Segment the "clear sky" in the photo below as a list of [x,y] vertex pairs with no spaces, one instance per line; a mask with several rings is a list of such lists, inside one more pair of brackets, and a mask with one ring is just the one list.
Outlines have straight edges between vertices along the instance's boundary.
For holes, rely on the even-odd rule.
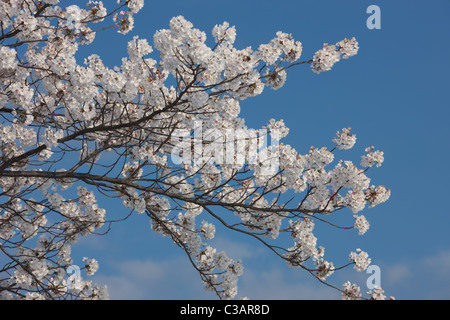
[[[355,36],[361,46],[358,55],[335,65],[330,72],[314,74],[306,64],[289,70],[286,85],[278,91],[266,90],[261,96],[243,101],[241,114],[250,128],[261,128],[270,118],[283,119],[291,132],[283,141],[305,154],[310,146],[331,146],[334,133],[344,127],[352,127],[358,139],[354,151],[337,153],[337,157],[358,162],[364,148],[372,145],[386,153],[383,167],[368,172],[373,184],[389,187],[393,194],[388,202],[364,212],[372,227],[363,237],[354,232],[317,232],[318,244],[326,247],[326,258],[338,264],[344,262],[350,251],[360,248],[369,253],[373,264],[380,266],[382,286],[386,294],[401,299],[450,299],[450,212],[445,203],[449,197],[448,183],[450,179],[448,167],[450,156],[450,81],[450,2],[446,0],[376,0],[254,1],[178,0],[174,1],[146,1],[144,8],[136,17],[134,30],[125,36],[109,30],[98,34],[94,44],[80,50],[80,63],[84,55],[97,52],[108,65],[120,65],[122,57],[126,56],[126,44],[135,35],[148,39],[151,45],[155,30],[167,28],[171,17],[182,15],[210,37],[214,25],[227,21],[237,29],[236,48],[256,47],[271,40],[280,29],[303,43],[303,59],[308,60],[326,43],[333,43]],[[73,247],[74,264],[82,264],[82,256],[96,257],[101,266],[93,280],[109,285],[111,298],[154,299],[215,299],[214,295],[203,290],[199,277],[190,266],[183,252],[168,240],[152,233],[148,219],[143,215],[133,217],[121,224],[116,224],[107,236],[88,237]],[[235,259],[242,259],[246,271],[240,279],[238,297],[247,296],[254,299],[340,299],[336,292],[325,287],[300,270],[291,269],[252,241],[247,241],[233,234],[219,232],[212,244]],[[349,269],[330,277],[330,281],[339,286],[347,280],[358,283],[366,292],[365,281],[369,275]],[[374,4],[381,8],[381,29],[370,30],[366,27],[367,7]],[[108,210],[110,218],[121,208],[106,202],[98,204]],[[158,59],[158,52],[153,52],[153,58]],[[348,210],[339,214],[351,215]]]

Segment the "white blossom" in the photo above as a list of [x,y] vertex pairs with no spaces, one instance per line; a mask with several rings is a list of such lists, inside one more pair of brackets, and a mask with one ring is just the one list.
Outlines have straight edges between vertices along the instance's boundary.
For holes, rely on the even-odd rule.
[[84,256],[83,261],[87,264],[85,265],[86,269],[86,273],[89,277],[90,276],[94,275],[97,271],[99,267],[98,261],[92,258],[93,259],[87,259],[89,258],[85,257]]
[[344,289],[342,294],[341,295],[342,299],[345,300],[357,300],[361,298],[362,296],[361,292],[360,287],[355,284],[353,284],[348,281],[343,285],[344,287]]
[[358,229],[358,234],[361,235],[365,234],[369,228],[370,225],[364,215],[354,215],[355,221],[354,228]]
[[355,38],[349,39],[351,40],[345,39],[339,42],[335,45],[324,44],[322,49],[316,52],[311,65],[314,72],[319,73],[331,70],[332,67],[343,58],[346,59],[357,54],[359,48],[358,43]]
[[230,26],[228,22],[224,22],[220,25],[215,25],[215,26],[212,31],[212,35],[214,36],[216,42],[218,43],[225,42],[231,45],[234,44],[236,36],[236,29],[234,26]]
[[[0,213],[0,238],[4,245],[6,277],[0,280],[0,287],[10,289],[0,292],[0,299],[109,299],[107,289],[81,278],[74,287],[69,272],[75,269],[71,247],[85,236],[106,233],[117,223],[137,214],[150,221],[150,228],[158,234],[170,239],[188,255],[206,288],[222,299],[232,299],[238,295],[238,280],[245,270],[242,262],[210,246],[219,226],[259,240],[292,267],[306,270],[323,282],[340,268],[325,259],[325,248],[321,245],[321,222],[334,227],[334,213],[342,209],[353,212],[354,226],[362,236],[369,227],[369,221],[360,212],[366,205],[370,208],[389,200],[390,188],[371,185],[366,169],[383,164],[384,152],[368,148],[360,160],[361,169],[352,161],[335,161],[335,150],[349,150],[356,144],[356,136],[347,128],[338,131],[332,141],[336,147],[312,147],[304,154],[281,141],[289,135],[289,129],[283,119],[270,119],[264,128],[255,130],[248,127],[241,114],[246,99],[260,95],[266,88],[277,90],[284,86],[293,67],[309,63],[315,74],[330,70],[336,62],[355,55],[359,48],[355,38],[346,39],[333,45],[326,44],[310,58],[301,61],[304,45],[288,33],[278,31],[272,39],[255,47],[235,47],[237,29],[226,21],[212,28],[212,46],[206,34],[181,15],[172,18],[167,29],[157,30],[149,40],[136,35],[123,45],[127,55],[116,65],[109,65],[97,53],[80,60],[80,48],[92,43],[102,27],[92,25],[101,22],[105,29],[114,26],[119,33],[126,34],[133,30],[135,14],[143,8],[144,0],[119,0],[107,10],[102,1],[90,0],[86,3],[68,4],[55,0],[29,2],[10,0],[0,2],[0,19],[4,36],[0,49],[0,105],[3,120],[0,124],[1,168],[0,186],[4,200]],[[359,250],[349,255],[357,271],[365,270],[370,263],[368,254]],[[100,269],[96,258],[83,258],[85,274],[92,276]],[[359,289],[346,282],[343,298],[361,298]],[[101,201],[105,197],[124,207],[111,213],[106,212]],[[372,299],[384,298],[384,291],[377,289],[368,293]],[[175,164],[175,155],[183,160]]]
[[62,138],[63,138],[64,134],[63,131],[59,130],[60,131],[56,131],[50,128],[45,129],[45,133],[42,137],[44,144],[49,148],[58,146],[58,140]]
[[366,148],[365,151],[368,152],[367,155],[363,155],[361,158],[361,166],[366,167],[371,167],[376,164],[377,167],[380,167],[384,161],[384,152],[380,151],[375,151],[371,152],[372,149],[373,151],[373,147],[369,148]]
[[4,46],[0,46],[0,70],[9,69],[13,69],[15,68],[17,64],[16,57],[16,51],[13,49]]
[[336,144],[339,149],[343,149],[346,150],[351,149],[354,145],[356,141],[356,137],[355,135],[350,133],[351,128],[343,128],[341,132],[339,130],[336,134],[336,136],[333,140],[334,144],[335,142]]
[[368,255],[367,252],[365,252],[358,248],[355,252],[351,252],[349,256],[350,261],[354,262],[355,263],[354,267],[356,271],[361,272],[367,269],[371,262],[371,260]]
[[210,223],[203,221],[202,224],[200,231],[203,233],[206,240],[209,240],[214,238],[216,229],[214,225]]

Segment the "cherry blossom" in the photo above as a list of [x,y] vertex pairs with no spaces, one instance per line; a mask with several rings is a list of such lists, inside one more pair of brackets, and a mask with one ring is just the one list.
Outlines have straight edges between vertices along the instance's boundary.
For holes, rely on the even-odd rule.
[[[357,136],[348,128],[339,128],[330,146],[312,147],[304,155],[282,141],[290,132],[283,119],[270,119],[262,129],[248,128],[240,114],[246,99],[283,87],[287,80],[287,73],[308,63],[315,73],[329,71],[339,61],[356,55],[359,47],[355,38],[345,39],[333,45],[326,44],[309,59],[302,60],[303,44],[288,33],[278,31],[271,40],[254,48],[235,48],[236,27],[224,22],[212,28],[212,47],[208,40],[211,35],[198,29],[182,15],[168,21],[168,28],[156,31],[151,40],[135,36],[123,46],[128,54],[115,66],[105,65],[100,52],[78,60],[78,49],[94,42],[102,29],[96,24],[102,21],[121,34],[128,34],[134,28],[134,16],[143,8],[144,0],[118,0],[116,4],[90,0],[86,4],[66,5],[57,0],[29,2],[10,0],[0,2],[2,33],[0,37],[0,151],[0,187],[2,191],[0,211],[0,249],[4,266],[0,267],[0,299],[109,299],[107,288],[96,285],[88,278],[101,270],[101,261],[87,257],[77,262],[72,257],[72,248],[83,236],[107,234],[115,225],[135,214],[148,225],[149,230],[169,239],[186,254],[205,288],[222,300],[239,297],[238,282],[244,271],[244,264],[210,245],[219,228],[252,238],[292,268],[306,271],[321,282],[331,281],[335,272],[351,264],[358,271],[364,271],[371,261],[366,252],[357,250],[341,261],[327,261],[318,226],[352,229],[360,235],[369,232],[368,216],[358,212],[386,202],[391,194],[389,187],[374,185],[366,174],[384,163],[384,153],[371,147],[366,149],[360,161],[338,160],[339,153],[354,148]],[[343,298],[362,298],[360,290],[347,282],[340,291]],[[332,217],[336,211],[345,211],[348,223],[342,226],[332,223]],[[70,272],[78,262],[82,274],[74,287]],[[110,213],[103,208],[106,200],[122,208],[119,213]],[[368,294],[369,299],[385,298],[384,291],[379,287]]]

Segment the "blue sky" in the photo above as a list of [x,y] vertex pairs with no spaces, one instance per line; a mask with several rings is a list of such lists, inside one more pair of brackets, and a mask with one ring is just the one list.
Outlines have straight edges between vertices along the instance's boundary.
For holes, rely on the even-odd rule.
[[[359,247],[371,255],[372,263],[381,267],[381,283],[386,293],[400,299],[450,299],[450,212],[445,203],[449,196],[448,183],[450,176],[447,166],[450,155],[449,97],[450,51],[450,2],[443,0],[420,1],[414,0],[387,0],[245,1],[185,0],[180,1],[147,1],[142,11],[136,16],[135,29],[124,37],[112,30],[97,34],[94,44],[80,50],[80,60],[91,53],[98,53],[108,65],[120,65],[122,57],[126,56],[126,44],[135,35],[148,39],[150,44],[155,30],[167,28],[171,17],[182,15],[209,36],[214,25],[227,21],[237,29],[236,48],[256,47],[271,40],[280,29],[303,43],[303,59],[307,60],[326,43],[335,43],[345,38],[357,37],[360,47],[358,55],[335,65],[331,71],[316,76],[306,64],[289,70],[286,85],[278,91],[266,90],[261,96],[243,101],[241,114],[250,128],[261,128],[270,118],[283,119],[291,132],[284,140],[303,154],[312,146],[331,146],[331,140],[338,129],[351,126],[358,139],[354,150],[337,153],[337,157],[357,162],[365,147],[373,145],[386,153],[383,167],[370,171],[369,176],[376,185],[383,184],[392,190],[389,202],[364,212],[372,227],[363,237],[353,232],[318,231],[319,245],[325,245],[327,259],[344,262],[349,253]],[[116,224],[107,236],[86,238],[73,248],[74,263],[82,264],[82,256],[96,257],[101,267],[93,280],[109,285],[111,298],[156,299],[215,299],[213,295],[203,290],[198,276],[191,268],[183,252],[168,240],[152,233],[144,215],[133,217],[121,224]],[[257,299],[339,299],[338,294],[322,285],[300,270],[291,269],[253,242],[220,231],[213,243],[216,247],[227,251],[229,256],[244,261],[245,273],[240,279],[239,295]],[[368,275],[349,269],[331,276],[330,281],[339,286],[347,280],[359,283],[364,291]],[[368,30],[366,8],[373,3],[381,8],[381,30]],[[110,217],[124,212],[112,203],[99,203],[108,210]]]

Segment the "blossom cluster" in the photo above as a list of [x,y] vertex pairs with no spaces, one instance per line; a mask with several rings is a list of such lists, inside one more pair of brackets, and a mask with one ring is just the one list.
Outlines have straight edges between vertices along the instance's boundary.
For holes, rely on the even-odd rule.
[[355,252],[351,252],[349,256],[350,261],[354,262],[354,268],[359,272],[366,270],[369,265],[370,265],[371,261],[367,252],[365,252],[358,248]]
[[[209,46],[206,32],[198,30],[182,16],[171,18],[168,29],[157,30],[152,43],[135,35],[126,46],[127,54],[117,66],[107,66],[98,54],[90,54],[80,65],[77,53],[80,46],[92,44],[96,35],[93,25],[101,21],[108,22],[124,35],[134,28],[134,15],[142,9],[144,0],[118,0],[113,10],[99,1],[90,0],[84,8],[77,5],[60,6],[58,0],[32,2],[25,6],[23,0],[0,1],[0,19],[3,31],[0,41],[0,110],[3,119],[0,125],[0,186],[2,190],[0,218],[0,245],[12,262],[0,271],[1,298],[58,299],[76,298],[99,299],[108,297],[107,290],[83,279],[73,287],[68,274],[72,265],[71,248],[81,237],[96,233],[107,233],[113,224],[136,213],[149,219],[152,231],[169,238],[188,254],[206,287],[223,299],[236,298],[238,278],[243,274],[243,265],[208,244],[215,236],[217,223],[236,232],[257,238],[291,266],[305,268],[321,281],[328,279],[337,269],[333,262],[325,260],[324,247],[320,246],[315,227],[336,211],[347,208],[353,213],[354,227],[361,236],[368,231],[369,223],[359,212],[387,201],[390,196],[389,188],[373,185],[366,173],[369,168],[382,166],[384,153],[369,147],[360,162],[361,168],[351,161],[335,161],[335,150],[349,150],[355,145],[356,137],[348,127],[338,131],[333,140],[334,148],[313,147],[305,154],[300,154],[291,146],[279,142],[290,133],[284,121],[271,119],[262,130],[249,129],[240,115],[244,100],[262,93],[267,88],[280,89],[286,81],[288,68],[309,63],[316,73],[330,70],[337,61],[357,54],[358,44],[354,38],[325,46],[315,54],[312,60],[301,61],[303,45],[290,34],[278,31],[273,39],[255,49],[234,47],[237,29],[226,22],[213,27],[214,44]],[[108,216],[100,204],[100,195],[114,199],[126,209]],[[358,271],[364,270],[370,261],[366,253],[358,251],[349,256]],[[96,274],[100,264],[95,258],[85,258],[83,269],[88,277]],[[272,244],[284,232],[292,243],[284,248]],[[169,160],[175,154],[184,159],[196,159],[172,164]],[[285,203],[281,199],[285,194],[293,197]],[[382,296],[382,291],[373,291],[372,296]],[[223,150],[215,147],[217,142],[226,146]],[[254,157],[254,149],[263,157]],[[160,52],[158,62],[154,51]],[[265,144],[269,136],[273,143]],[[228,156],[225,162],[218,156]],[[359,293],[348,287],[349,292]]]
[[[348,281],[343,284],[344,288],[342,292],[341,296],[343,300],[359,300],[363,299],[363,296],[361,292],[361,288],[357,285],[351,283]],[[384,290],[380,288],[376,287],[374,289],[370,290],[367,292],[369,301],[370,300],[386,300],[387,298],[384,294]],[[395,298],[391,296],[388,300],[395,300]]]
[[334,45],[324,44],[323,48],[315,53],[311,66],[315,73],[320,73],[325,71],[329,71],[334,65],[342,59],[347,59],[357,54],[359,47],[358,43],[354,37],[350,39],[345,39],[339,42]]

